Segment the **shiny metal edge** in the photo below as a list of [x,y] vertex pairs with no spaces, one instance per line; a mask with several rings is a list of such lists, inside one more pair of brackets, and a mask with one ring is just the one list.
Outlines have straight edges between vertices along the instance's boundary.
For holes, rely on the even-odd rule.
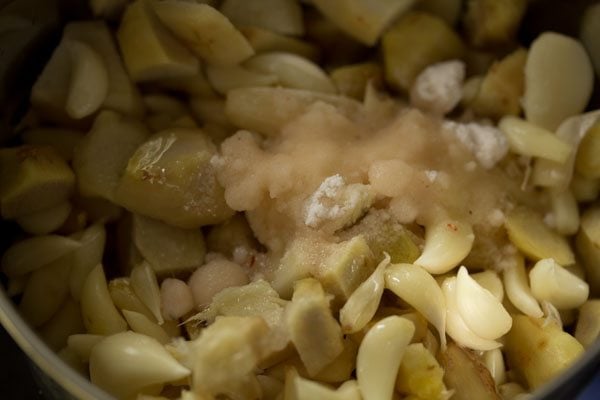
[[5,293],[4,288],[0,284],[0,322],[6,330],[28,357],[46,374],[73,396],[78,399],[85,400],[114,400],[114,398],[93,384],[87,379],[75,371],[62,361],[54,351],[48,347],[30,327],[26,323],[15,308],[12,302]]

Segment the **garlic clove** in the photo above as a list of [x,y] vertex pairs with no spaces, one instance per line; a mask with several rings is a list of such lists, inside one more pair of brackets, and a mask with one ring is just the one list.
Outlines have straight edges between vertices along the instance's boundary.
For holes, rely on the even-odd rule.
[[[523,108],[527,120],[540,126],[553,131],[568,117],[581,113],[585,109],[593,90],[594,76],[594,70],[588,54],[582,44],[574,38],[554,32],[543,32],[530,45],[524,70],[525,82],[525,89],[522,100]],[[560,96],[552,95],[559,92]]]
[[385,288],[384,275],[386,269],[390,264],[390,257],[386,254],[385,258],[377,267],[370,277],[366,280],[353,292],[340,311],[340,321],[343,333],[352,333],[357,332],[365,327],[375,314],[379,305],[381,297]]
[[451,277],[445,279],[441,287],[445,297],[447,310],[446,319],[446,331],[450,337],[460,345],[475,350],[486,351],[501,347],[499,342],[492,340],[482,338],[475,334],[464,322],[458,310],[456,302],[456,277]]
[[48,234],[57,230],[65,223],[72,210],[72,204],[68,201],[63,201],[57,205],[47,209],[18,217],[16,221],[25,232],[35,235],[41,235]]
[[573,146],[557,137],[553,131],[544,128],[515,116],[505,116],[500,121],[498,125],[499,129],[505,134],[512,152],[523,156],[539,158],[552,161],[559,163],[565,163],[573,151]]
[[343,384],[336,390],[327,386],[322,383],[306,379],[300,376],[296,370],[292,368],[287,371],[285,378],[285,385],[282,398],[284,400],[311,400],[315,399],[326,400],[360,400],[361,396],[356,381],[348,381]]
[[478,284],[487,290],[495,296],[498,300],[498,301],[502,302],[504,297],[504,286],[501,280],[496,272],[489,270],[473,274],[471,276]]
[[330,77],[316,64],[300,56],[291,53],[279,52],[271,52],[257,55],[244,62],[244,66],[248,69],[264,74],[273,75],[278,78],[278,82],[284,87],[309,90],[312,91],[332,94],[336,94],[336,89]]
[[557,308],[563,310],[576,308],[583,304],[587,299],[589,294],[589,285],[584,281],[564,268],[552,259],[542,259],[536,263],[529,273],[532,294],[539,300],[547,300]]
[[425,246],[422,255],[413,263],[424,268],[429,272],[433,274],[441,274],[449,271],[458,265],[468,254],[471,250],[474,239],[474,234],[471,226],[466,223],[454,220],[442,220],[426,226]]
[[224,67],[207,65],[205,69],[208,80],[215,90],[224,95],[230,90],[242,87],[254,87],[273,86],[278,83],[278,77],[273,74],[256,71],[237,65]]
[[356,365],[356,372],[358,384],[364,400],[392,399],[396,379],[403,355],[413,336],[415,329],[413,322],[398,316],[390,316],[379,321],[369,329],[359,347]]
[[137,333],[146,335],[147,336],[153,338],[163,345],[169,342],[170,338],[163,328],[143,314],[134,311],[122,310],[122,313],[132,330]]
[[81,296],[81,290],[86,279],[91,270],[97,265],[102,262],[106,241],[106,231],[103,224],[94,224],[77,234],[76,238],[82,245],[72,253],[71,258],[73,263],[69,278],[69,286],[71,295],[75,300],[79,300]]
[[75,119],[80,119],[89,116],[98,110],[104,102],[108,93],[109,81],[107,69],[103,60],[99,54],[88,45],[82,42],[74,40],[68,40],[65,44],[69,54],[72,67],[69,89],[65,107],[69,116]]
[[424,269],[416,265],[408,264],[396,264],[388,267],[385,276],[385,281],[386,287],[392,291],[403,300],[411,305],[425,317],[438,331],[442,348],[446,347],[446,302],[443,294],[438,284],[432,276]]
[[7,276],[12,277],[26,274],[52,262],[69,253],[79,248],[82,244],[76,240],[57,235],[44,235],[30,238],[17,242],[6,250],[1,259],[1,266],[2,270]]
[[494,349],[489,351],[485,352],[483,359],[485,365],[489,371],[497,386],[502,384],[506,382],[506,369],[501,349]]
[[67,342],[67,347],[75,352],[81,360],[83,362],[88,364],[90,356],[92,350],[94,346],[101,342],[105,337],[101,335],[87,334],[73,334],[68,337]]
[[190,287],[183,281],[173,278],[166,278],[161,285],[161,308],[165,318],[168,320],[177,320],[185,315],[194,309],[194,304],[193,295]]
[[523,257],[519,255],[517,259],[507,265],[503,272],[503,278],[507,296],[510,301],[518,310],[531,317],[536,318],[541,318],[543,313],[538,302],[533,295],[530,289],[528,280],[525,269]]
[[88,333],[102,335],[109,335],[127,330],[127,324],[115,306],[109,292],[102,264],[98,264],[88,275],[82,287],[80,303],[82,315],[86,329]]
[[147,336],[128,331],[109,336],[93,347],[90,357],[90,377],[92,382],[118,398],[130,398],[145,388],[179,380],[184,378],[190,374],[190,370],[181,365],[159,342]]
[[456,300],[457,308],[461,316],[467,327],[477,335],[485,339],[495,340],[509,331],[512,325],[512,318],[499,301],[492,293],[477,283],[469,274],[466,268],[462,266],[457,274],[456,289]]
[[156,274],[148,262],[144,261],[132,269],[130,279],[132,289],[142,302],[152,313],[158,322],[159,325],[162,325],[164,321],[161,311],[161,306],[160,289],[157,281]]

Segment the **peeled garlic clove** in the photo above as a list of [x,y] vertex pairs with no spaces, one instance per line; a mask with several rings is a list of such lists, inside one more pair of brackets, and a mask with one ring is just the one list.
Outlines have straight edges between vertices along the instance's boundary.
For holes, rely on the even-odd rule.
[[204,60],[208,64],[222,66],[236,65],[255,53],[248,42],[231,21],[216,9],[206,4],[195,2],[167,1],[153,2],[151,6],[162,23],[173,32],[174,36],[182,42],[197,56]]
[[[554,217],[554,227],[556,231],[562,235],[570,236],[576,234],[579,229],[580,219],[578,203],[571,190],[566,190],[564,191],[551,191],[550,193],[552,208],[552,213]],[[584,148],[587,146],[583,145],[579,148]]]
[[362,283],[352,294],[340,311],[340,321],[343,333],[353,333],[358,331],[365,327],[375,314],[385,287],[384,282],[384,272],[390,262],[390,257],[386,254],[385,258],[378,266],[368,279]]
[[316,64],[300,56],[291,53],[277,52],[273,52],[256,55],[243,63],[248,69],[267,74],[271,74],[277,77],[280,84],[285,87],[293,88],[332,94],[336,93],[336,88],[329,76]]
[[131,286],[136,294],[144,304],[152,313],[160,326],[164,321],[161,310],[160,290],[155,273],[151,266],[145,261],[133,268],[130,278]]
[[71,72],[70,85],[66,103],[66,111],[73,119],[80,119],[90,115],[97,111],[103,103],[107,96],[109,83],[107,70],[103,60],[92,48],[83,42],[72,40],[68,40],[65,44],[70,55],[71,61]]
[[151,320],[157,322],[153,314],[142,302],[132,289],[130,280],[129,278],[119,277],[111,280],[108,284],[108,288],[112,301],[118,310],[128,310],[137,312],[143,314]]
[[422,314],[438,331],[442,347],[445,348],[446,342],[445,332],[446,330],[446,302],[443,294],[439,286],[433,277],[429,273],[419,266],[410,264],[398,264],[389,266],[385,274],[385,287],[393,291],[396,295],[409,304]]
[[463,222],[452,220],[443,220],[426,227],[425,245],[422,255],[413,263],[424,268],[429,272],[433,274],[441,274],[449,271],[458,265],[468,254],[471,250],[474,239],[474,234],[470,225]]
[[[225,113],[230,122],[237,127],[258,132],[267,136],[274,136],[278,135],[283,126],[287,125],[288,121],[304,114],[313,103],[319,101],[333,105],[344,115],[355,115],[363,106],[355,100],[346,97],[305,90],[279,87],[254,87],[252,88],[241,88],[229,91],[226,98]],[[276,109],[278,113],[263,114],[266,109]]]
[[503,384],[506,380],[506,371],[503,357],[502,353],[500,349],[492,349],[494,350],[487,351],[484,355],[483,360],[493,379],[497,386]]
[[61,227],[66,220],[72,209],[72,204],[68,201],[64,201],[59,204],[48,209],[31,214],[25,215],[18,218],[16,220],[20,227],[26,232],[36,235],[44,235],[54,231]]
[[[166,2],[158,2],[136,1],[129,4],[123,14],[116,35],[123,61],[129,74],[133,81],[155,80],[193,76],[198,73],[199,61],[167,28],[169,24],[163,25],[159,20],[160,16],[151,9],[156,4],[161,4]],[[178,25],[183,29],[188,27],[182,24]],[[186,17],[190,18],[188,12]],[[141,47],[140,43],[145,43]],[[181,4],[189,4],[185,2]]]
[[134,311],[122,310],[123,315],[133,331],[147,336],[153,338],[163,345],[170,341],[170,338],[161,326],[150,320],[149,318],[142,314]]
[[71,271],[69,279],[69,283],[71,295],[75,300],[79,300],[81,295],[81,291],[86,278],[92,269],[102,261],[106,240],[106,232],[103,224],[94,224],[87,228],[83,232],[74,235],[81,242],[81,247],[74,251],[71,256],[73,265]]
[[543,313],[537,301],[531,292],[528,281],[522,256],[518,256],[518,258],[506,266],[503,272],[503,278],[507,296],[511,303],[520,311],[529,316],[536,318],[541,318]]
[[561,266],[552,259],[542,259],[536,263],[529,273],[531,284],[531,290],[534,296],[539,300],[546,300],[559,309],[569,309],[576,308],[583,304],[587,299],[589,294],[589,285],[584,281]]
[[445,297],[447,310],[446,317],[446,330],[449,336],[460,345],[472,349],[482,351],[492,350],[501,346],[499,342],[482,338],[471,331],[464,322],[458,310],[456,302],[456,277],[452,277],[444,280],[441,288]]
[[221,67],[207,65],[205,69],[208,80],[214,89],[225,96],[229,90],[244,87],[251,87],[272,86],[278,83],[278,78],[276,75],[259,71],[258,72],[238,65],[233,66]]
[[[536,186],[553,187],[564,190],[568,188],[574,175],[574,167],[576,155],[574,151],[564,164],[554,162],[549,160],[540,159],[535,162],[532,174],[532,181]],[[556,136],[566,142],[577,148],[588,129],[597,121],[600,116],[600,110],[596,110],[568,118],[562,122],[556,131]]]
[[509,331],[512,325],[512,318],[504,308],[498,299],[489,291],[477,283],[468,273],[466,268],[463,265],[459,270],[456,283],[456,300],[457,308],[465,324],[477,335],[485,339],[495,339],[500,337]]
[[78,355],[82,362],[87,363],[89,362],[90,355],[92,350],[94,346],[101,342],[105,337],[101,335],[87,334],[73,334],[68,337],[67,342],[67,347],[72,350]]
[[547,129],[554,130],[566,118],[582,112],[585,108],[592,92],[594,75],[591,62],[584,48],[579,41],[567,36],[552,32],[544,32],[531,45],[525,67],[525,92],[523,98],[523,106],[527,120]]
[[90,377],[92,382],[108,392],[118,398],[129,398],[149,386],[159,385],[170,382],[179,380],[189,375],[190,371],[176,361],[173,357],[159,342],[147,336],[132,332],[123,332],[108,337],[99,343],[92,349],[90,357]]
[[379,321],[369,329],[359,347],[356,364],[357,381],[364,400],[392,399],[396,379],[403,355],[413,336],[415,329],[413,322],[398,316],[390,316]]
[[47,235],[43,236],[34,237],[20,241],[8,248],[2,257],[1,264],[2,270],[7,276],[12,277],[26,274],[52,262],[82,246],[78,241],[65,237],[57,235]]
[[524,207],[518,207],[509,212],[505,220],[505,226],[509,238],[514,245],[518,248],[527,256],[535,261],[545,258],[552,258],[564,265],[570,265],[575,263],[575,257],[571,248],[565,237],[550,229],[544,222],[541,216],[534,211]]
[[573,151],[573,146],[569,143],[556,136],[553,131],[548,130],[517,117],[511,116],[506,116],[501,119],[498,125],[500,129],[506,136],[510,147],[513,152],[524,156],[537,157],[559,163],[565,163]]
[[67,340],[70,335],[85,331],[81,314],[80,305],[70,298],[67,298],[63,303],[59,305],[58,309],[46,323],[37,330],[39,334],[46,344],[55,351],[62,349],[67,344]]
[[161,308],[165,318],[168,320],[177,320],[194,309],[194,304],[193,295],[190,287],[184,282],[178,279],[172,278],[166,278],[161,285]]
[[360,395],[357,387],[355,381],[347,381],[355,384],[342,384],[338,390],[329,387],[319,382],[314,381],[301,377],[295,369],[291,369],[287,371],[285,378],[285,386],[283,390],[283,400],[311,400],[315,399],[326,400],[360,400]]
[[25,287],[19,306],[19,310],[32,327],[38,327],[50,320],[61,307],[68,296],[68,278],[71,267],[68,257],[63,257],[34,271],[30,276]]
[[502,281],[498,276],[496,272],[489,270],[470,275],[478,284],[487,290],[495,296],[498,300],[498,301],[502,302],[504,297],[504,287]]
[[85,327],[89,333],[103,335],[109,335],[127,330],[127,324],[114,305],[108,290],[107,284],[102,265],[98,264],[89,274],[86,279],[82,288],[80,302]]

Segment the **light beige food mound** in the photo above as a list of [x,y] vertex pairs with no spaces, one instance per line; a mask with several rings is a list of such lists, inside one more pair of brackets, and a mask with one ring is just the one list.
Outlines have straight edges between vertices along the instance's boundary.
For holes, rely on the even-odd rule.
[[[379,208],[389,207],[399,221],[425,224],[446,216],[470,221],[475,225],[489,225],[490,220],[498,217],[499,210],[507,209],[518,192],[514,180],[509,180],[500,170],[486,170],[480,166],[466,147],[448,130],[442,128],[442,121],[426,115],[415,109],[398,107],[397,113],[386,120],[375,120],[365,112],[350,119],[338,113],[334,107],[323,103],[315,103],[307,113],[286,125],[279,136],[263,140],[259,136],[247,131],[240,131],[222,143],[221,156],[212,160],[213,164],[219,167],[218,179],[225,188],[226,202],[235,210],[246,211],[253,230],[259,240],[271,250],[278,251],[296,234],[317,234],[306,222],[311,195],[317,190],[325,179],[339,174],[346,185],[358,183],[369,185],[376,195],[375,206]],[[325,236],[335,233],[322,228],[318,233]]]

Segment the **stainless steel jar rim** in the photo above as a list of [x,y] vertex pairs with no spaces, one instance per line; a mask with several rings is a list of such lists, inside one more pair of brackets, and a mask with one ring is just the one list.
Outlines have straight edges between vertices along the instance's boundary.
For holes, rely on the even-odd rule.
[[62,361],[54,351],[50,349],[26,323],[15,308],[12,302],[7,296],[3,288],[0,288],[0,322],[6,330],[24,352],[41,370],[55,381],[75,398],[85,400],[115,400],[109,395],[93,384],[87,379],[75,371]]

